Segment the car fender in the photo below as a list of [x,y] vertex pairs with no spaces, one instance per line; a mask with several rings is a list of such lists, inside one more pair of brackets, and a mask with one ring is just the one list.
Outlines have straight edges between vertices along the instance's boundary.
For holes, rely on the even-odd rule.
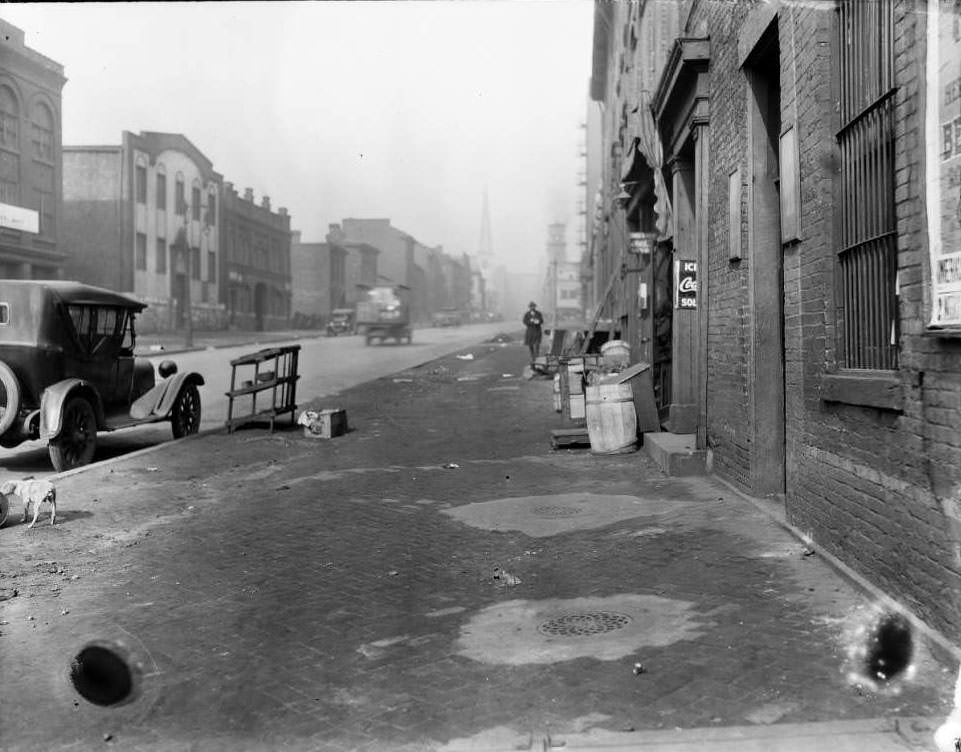
[[188,384],[194,384],[198,386],[203,386],[205,382],[202,376],[196,372],[176,373],[165,380],[168,385],[160,399],[159,403],[153,411],[158,416],[168,417],[182,389]]
[[77,377],[60,381],[46,388],[41,395],[40,420],[40,440],[51,440],[58,436],[62,426],[63,408],[68,399],[76,395],[85,397],[93,407],[97,422],[98,429],[105,429],[105,417],[101,398],[95,387],[90,383]]

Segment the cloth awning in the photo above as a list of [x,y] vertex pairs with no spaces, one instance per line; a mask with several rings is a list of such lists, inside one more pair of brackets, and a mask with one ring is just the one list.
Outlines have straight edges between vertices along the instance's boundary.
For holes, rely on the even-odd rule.
[[653,116],[650,95],[646,90],[641,90],[637,107],[630,112],[627,130],[628,146],[622,169],[622,182],[633,168],[635,158],[640,154],[653,172],[656,224],[659,240],[671,237],[673,232],[672,209],[669,192],[663,176],[663,149]]

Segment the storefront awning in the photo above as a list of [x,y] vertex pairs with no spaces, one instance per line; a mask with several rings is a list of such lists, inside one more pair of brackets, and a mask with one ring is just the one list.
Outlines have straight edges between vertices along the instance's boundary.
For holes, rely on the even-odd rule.
[[670,238],[672,234],[672,210],[669,191],[663,176],[663,147],[653,117],[650,96],[647,91],[641,90],[637,107],[630,112],[627,128],[627,150],[622,165],[621,180],[625,182],[634,168],[636,158],[642,157],[653,174],[655,202],[656,228],[660,239]]

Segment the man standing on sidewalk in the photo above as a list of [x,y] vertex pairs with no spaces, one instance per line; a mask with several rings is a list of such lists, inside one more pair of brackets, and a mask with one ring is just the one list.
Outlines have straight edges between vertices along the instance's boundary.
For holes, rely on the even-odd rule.
[[526,327],[524,344],[529,348],[531,359],[531,364],[533,367],[540,348],[542,334],[543,316],[537,309],[535,302],[530,302],[529,307],[523,318],[523,323]]

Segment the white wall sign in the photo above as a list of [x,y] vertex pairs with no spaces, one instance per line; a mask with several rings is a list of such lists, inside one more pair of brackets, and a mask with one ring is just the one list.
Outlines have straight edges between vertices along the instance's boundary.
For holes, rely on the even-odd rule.
[[12,229],[35,234],[39,234],[39,213],[36,211],[17,206],[0,203],[0,227],[4,227]]
[[927,37],[925,137],[926,199],[931,279],[931,315],[929,325],[933,327],[961,327],[961,15],[953,0],[931,0],[928,5],[929,12]]

